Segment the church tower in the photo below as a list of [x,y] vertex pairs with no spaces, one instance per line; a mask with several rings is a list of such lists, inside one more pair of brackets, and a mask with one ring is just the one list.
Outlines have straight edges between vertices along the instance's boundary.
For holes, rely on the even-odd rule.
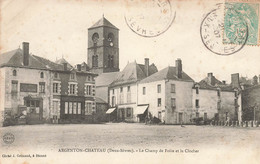
[[90,71],[94,73],[100,74],[104,72],[115,72],[119,71],[119,29],[112,24],[103,16],[99,21],[95,23],[92,27],[88,28],[88,66],[90,67]]

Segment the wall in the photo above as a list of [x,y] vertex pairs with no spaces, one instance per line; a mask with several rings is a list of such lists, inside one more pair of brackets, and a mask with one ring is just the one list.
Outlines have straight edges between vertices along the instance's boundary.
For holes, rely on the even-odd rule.
[[[142,83],[138,85],[138,104],[149,104],[149,111],[152,115],[153,116],[158,118],[158,112],[161,112],[161,116],[162,120],[165,120],[165,108],[166,104],[165,95],[166,97],[165,90],[166,90],[165,85],[165,81],[163,80],[161,81],[159,81],[147,83]],[[157,85],[161,84],[161,93],[157,93]],[[158,98],[161,98],[161,105],[159,108],[158,105]],[[143,93],[143,87],[146,87],[146,93],[144,96]]]
[[[137,85],[136,83],[132,83],[132,84],[121,85],[121,86],[110,87],[109,90],[110,97],[109,98],[109,106],[112,106],[112,97],[115,96],[115,104],[117,105],[117,109],[118,119],[120,114],[119,111],[119,109],[133,108],[133,112],[136,108],[137,104]],[[134,116],[132,111],[132,117],[126,118],[125,119],[125,120],[130,121],[137,121],[137,119],[135,115]],[[131,99],[130,103],[129,101],[128,103],[127,100],[128,93]],[[127,92],[127,87],[130,86],[130,92]],[[120,90],[120,87],[123,87],[123,91],[121,94]],[[124,101],[120,102],[120,96],[122,96],[123,100]],[[114,90],[114,95],[113,92],[113,88]]]
[[104,86],[100,87],[96,87],[96,97],[98,97],[102,99],[108,103],[109,103],[108,100],[109,102],[108,97],[108,87],[107,86]]
[[0,122],[2,126],[3,121],[5,105],[5,78],[6,68],[0,68]]
[[[41,70],[22,68],[18,68],[6,67],[5,70],[5,104],[4,102],[5,109],[12,109],[12,114],[17,114],[18,110],[18,105],[24,105],[24,97],[28,96],[29,95],[33,96],[42,97],[43,101],[43,118],[47,119],[49,118],[49,114],[50,104],[49,105],[50,97],[51,86],[50,83],[50,72],[45,70]],[[37,84],[37,91],[36,93],[32,92],[20,92],[20,83]],[[12,84],[12,80],[17,80],[18,82],[18,89],[17,96],[12,95],[11,90]],[[45,93],[39,93],[39,82],[45,82]],[[13,76],[12,72],[13,72],[14,68],[17,72],[17,76]],[[44,74],[44,78],[40,78],[40,73],[43,72]]]
[[[235,114],[235,92],[221,91],[220,92],[220,97],[218,97],[217,90],[205,89],[199,89],[199,94],[196,94],[196,89],[193,89],[193,100],[192,100],[194,112],[195,111],[199,112],[199,117],[204,117],[204,113],[207,113],[207,118],[212,120],[217,112],[219,115],[219,120],[225,121],[226,119],[226,112],[228,112],[228,116],[233,120],[237,119],[237,117]],[[199,101],[199,108],[196,108],[195,103],[196,99],[200,100]],[[218,108],[218,102],[220,102],[220,107],[218,111]],[[193,117],[197,117],[194,113]]]
[[[179,113],[182,113],[183,117],[183,123],[190,123],[190,121],[191,117],[194,112],[194,111],[192,108],[192,90],[193,82],[178,81],[170,80],[166,83],[165,94],[166,92],[166,118],[165,123],[170,124],[177,124],[181,123],[181,120],[179,118]],[[176,102],[176,108],[174,109],[172,109],[171,104],[171,98],[175,98]],[[175,93],[172,93],[171,90],[171,84],[175,84]]]
[[256,86],[255,86],[242,91],[242,110],[246,110],[250,107],[255,107],[256,120],[259,121],[260,121],[260,85]]
[[235,92],[223,92],[222,90],[221,95],[221,108],[219,112],[219,116],[220,120],[226,120],[226,113],[228,113],[229,118],[230,116],[231,121],[237,121],[238,119],[238,114],[237,112],[239,111],[235,111],[235,101],[236,97],[235,96]]

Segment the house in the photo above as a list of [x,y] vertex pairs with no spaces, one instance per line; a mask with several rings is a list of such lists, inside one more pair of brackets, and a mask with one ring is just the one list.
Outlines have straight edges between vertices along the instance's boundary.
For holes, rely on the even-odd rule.
[[186,74],[182,69],[182,62],[179,58],[174,62],[176,62],[175,67],[169,66],[153,74],[152,75],[141,80],[138,86],[138,104],[147,104],[149,116],[155,117],[159,119],[163,122],[167,124],[173,124],[190,123],[190,119],[193,113],[192,104],[192,87],[194,83],[193,79]]
[[50,119],[50,99],[49,95],[51,95],[51,82],[50,84],[51,75],[50,70],[47,65],[41,62],[35,55],[29,54],[29,43],[24,42],[21,50],[20,48],[1,54],[0,57],[0,66],[1,78],[0,84],[1,90],[0,94],[1,100],[0,107],[2,116],[6,115],[7,113],[12,116],[20,116],[25,109],[27,111],[28,123],[42,123],[46,120]]
[[193,110],[196,111],[195,117],[203,117],[203,120],[206,121],[212,119],[220,121],[226,121],[228,116],[231,120],[236,121],[238,118],[238,110],[239,112],[238,105],[238,99],[237,94],[238,88],[236,88],[236,81],[238,80],[239,76],[236,75],[238,74],[232,74],[232,83],[228,85],[225,81],[220,81],[212,74],[214,73],[208,73],[208,76],[202,80],[198,83],[195,83],[193,87],[193,95],[192,99],[193,105]]
[[137,115],[136,113],[138,109],[137,107],[138,105],[138,85],[141,80],[145,78],[150,76],[158,71],[156,66],[153,64],[149,64],[149,59],[145,57],[145,63],[143,64],[139,64],[135,62],[129,63],[127,64],[123,70],[123,71],[119,72],[117,76],[114,81],[110,84],[109,89],[109,104],[111,108],[107,113],[108,115],[116,110],[117,116],[117,120],[120,121],[125,121],[134,122],[138,121]]
[[[237,93],[238,97],[238,104],[240,107],[238,113],[238,120],[241,121],[252,121],[252,120],[256,121],[260,121],[260,86],[258,81],[258,77],[256,75],[251,79],[245,78],[245,77],[237,78],[235,85],[239,89]],[[235,74],[238,76],[239,77],[239,74]],[[260,75],[259,77],[259,82],[260,80]]]
[[55,123],[66,120],[69,121],[80,118],[84,120],[95,111],[95,84],[94,77],[97,75],[81,69],[81,65],[77,65],[77,69],[73,68],[65,59],[60,60],[56,63],[49,61],[49,60],[35,55],[29,54],[29,43],[25,42],[23,44],[23,49],[17,49],[0,55],[0,59],[1,83],[0,87],[1,107],[0,105],[1,112],[9,115],[13,118],[22,116],[26,116],[27,123],[32,124],[37,123],[50,122]]

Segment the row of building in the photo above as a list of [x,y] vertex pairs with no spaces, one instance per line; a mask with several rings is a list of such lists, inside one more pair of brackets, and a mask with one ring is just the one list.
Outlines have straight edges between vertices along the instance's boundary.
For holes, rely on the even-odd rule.
[[145,59],[144,64],[139,64],[135,62],[128,63],[122,71],[119,70],[119,30],[104,17],[88,29],[88,44],[87,65],[85,62],[73,66],[63,58],[54,62],[49,60],[29,53],[29,43],[24,42],[22,49],[19,48],[0,55],[0,72],[1,76],[0,91],[0,107],[2,115],[11,117],[19,120],[26,119],[29,124],[49,122],[56,123],[90,122],[113,121],[145,122],[145,120],[155,118],[167,124],[171,124],[192,123],[194,118],[203,118],[203,120],[225,120],[229,117],[232,120],[260,120],[259,106],[260,104],[260,86],[256,75],[252,81],[244,78],[240,78],[238,73],[231,75],[231,84],[216,79],[213,73],[208,73],[207,77],[203,79],[199,82],[195,82],[192,78],[183,71],[181,59],[177,59],[174,66],[170,66],[158,71],[156,64],[150,64],[148,58]]

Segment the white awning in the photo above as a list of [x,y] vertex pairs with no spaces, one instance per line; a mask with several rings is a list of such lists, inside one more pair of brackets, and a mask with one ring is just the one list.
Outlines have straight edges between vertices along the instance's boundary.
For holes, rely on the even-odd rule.
[[137,106],[137,107],[134,111],[134,113],[135,115],[142,114],[145,112],[148,107],[148,105],[143,105],[145,106]]
[[106,112],[106,114],[109,114],[113,112],[116,108],[109,108]]

